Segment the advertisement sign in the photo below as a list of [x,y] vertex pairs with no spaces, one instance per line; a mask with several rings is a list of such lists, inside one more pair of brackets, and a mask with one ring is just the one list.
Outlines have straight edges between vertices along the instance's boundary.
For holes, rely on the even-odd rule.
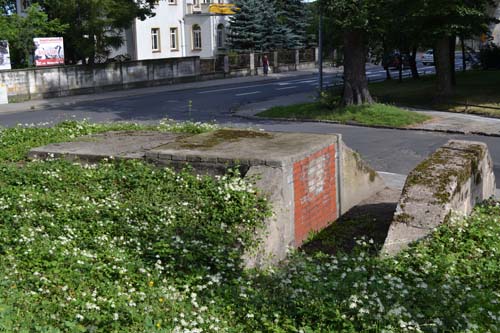
[[35,49],[35,53],[34,57],[36,66],[39,67],[43,66],[62,65],[64,64],[64,52],[63,37],[55,37],[53,38],[34,38]]
[[0,70],[10,70],[11,68],[10,57],[9,46],[8,41],[2,40],[0,42]]

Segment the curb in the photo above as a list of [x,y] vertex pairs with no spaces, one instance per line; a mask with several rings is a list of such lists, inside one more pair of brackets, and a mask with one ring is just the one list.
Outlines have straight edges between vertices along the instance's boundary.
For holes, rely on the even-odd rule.
[[336,124],[357,127],[373,128],[384,129],[399,130],[404,131],[413,131],[432,132],[449,134],[470,135],[476,135],[490,137],[500,137],[500,134],[493,133],[475,132],[477,131],[470,132],[455,130],[425,129],[427,128],[413,128],[395,127],[380,125],[367,125],[354,122],[350,121],[346,122],[342,122],[330,120],[316,120],[310,119],[288,118],[276,118],[260,117],[253,115],[241,115],[236,114],[234,116],[246,119],[257,120],[269,120],[284,121],[295,122],[318,123]]

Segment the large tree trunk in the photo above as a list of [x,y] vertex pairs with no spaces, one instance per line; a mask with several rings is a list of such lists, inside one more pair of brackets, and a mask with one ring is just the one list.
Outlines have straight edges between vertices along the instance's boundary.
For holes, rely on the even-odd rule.
[[343,105],[362,104],[366,103],[371,104],[373,100],[368,89],[368,84],[366,76],[365,61],[366,63],[365,54],[364,32],[358,30],[356,31],[349,31],[344,33],[344,87],[342,103]]
[[445,98],[451,96],[453,92],[453,87],[451,71],[450,54],[450,47],[449,36],[444,36],[437,40],[434,49],[434,57],[436,69],[437,85],[437,98]]
[[410,65],[412,77],[414,79],[420,79],[417,67],[416,59],[417,53],[417,47],[413,47],[412,51],[410,55]]

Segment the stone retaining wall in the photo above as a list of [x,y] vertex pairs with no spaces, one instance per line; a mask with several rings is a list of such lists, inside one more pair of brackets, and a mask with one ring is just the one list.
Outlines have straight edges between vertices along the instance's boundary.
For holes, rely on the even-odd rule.
[[120,63],[99,64],[92,66],[62,66],[46,68],[36,68],[6,71],[0,71],[0,81],[7,85],[9,101],[13,102],[26,100],[56,97],[80,94],[93,93],[101,91],[150,86],[196,80],[200,73],[200,62],[199,57],[186,57],[182,58],[172,58],[153,60],[132,61]]
[[450,141],[439,149],[410,173],[407,179],[392,223],[382,251],[383,254],[393,255],[405,248],[411,243],[427,236],[436,228],[446,222],[452,212],[457,212],[463,214],[470,214],[475,205],[494,195],[496,187],[492,161],[486,144],[480,142],[460,141]]

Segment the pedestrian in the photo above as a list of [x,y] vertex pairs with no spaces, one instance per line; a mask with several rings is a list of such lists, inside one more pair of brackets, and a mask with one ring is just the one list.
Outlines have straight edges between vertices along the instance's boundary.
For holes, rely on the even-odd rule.
[[267,56],[268,55],[264,55],[262,60],[263,68],[263,72],[265,76],[267,76],[269,71],[269,60]]

